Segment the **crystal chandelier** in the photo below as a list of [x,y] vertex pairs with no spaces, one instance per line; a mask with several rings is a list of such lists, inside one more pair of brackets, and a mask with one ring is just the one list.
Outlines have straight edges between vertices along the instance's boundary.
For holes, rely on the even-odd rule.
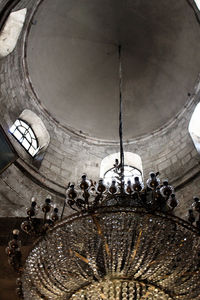
[[[20,230],[13,230],[13,238],[6,249],[10,263],[20,275],[17,281],[17,294],[23,299],[53,299],[62,300],[66,299],[81,300],[140,300],[172,299],[191,300],[200,299],[200,238],[199,234],[200,222],[196,217],[200,212],[200,200],[195,197],[193,206],[188,213],[188,222],[174,216],[172,211],[178,204],[173,188],[166,179],[161,183],[158,173],[151,173],[145,187],[137,176],[133,182],[124,183],[124,160],[122,126],[122,91],[121,48],[119,46],[119,92],[120,96],[119,123],[120,149],[120,161],[116,160],[114,166],[116,176],[110,185],[106,185],[102,179],[97,183],[87,179],[86,175],[82,176],[78,186],[69,183],[66,193],[66,197],[61,214],[52,204],[49,196],[42,207],[43,219],[37,218],[38,206],[34,197],[27,213],[27,218],[21,225],[22,230],[36,239],[23,267],[21,260]],[[69,217],[63,218],[66,205],[76,212]]]

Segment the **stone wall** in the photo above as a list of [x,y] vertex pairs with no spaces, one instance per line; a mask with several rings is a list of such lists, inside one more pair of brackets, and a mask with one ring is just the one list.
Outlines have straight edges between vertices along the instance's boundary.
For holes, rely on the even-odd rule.
[[[38,181],[36,176],[33,178],[30,173],[28,173],[20,166],[12,164],[0,177],[0,203],[1,201],[0,210],[0,217],[15,217],[13,216],[22,217],[26,217],[26,208],[30,208],[31,200],[32,196],[36,197],[37,204],[41,208],[46,198],[49,194],[52,198],[52,204],[55,204],[58,208],[60,214],[64,205],[65,195],[65,190],[60,187],[59,193],[52,189],[53,184],[48,186],[44,186],[45,178],[43,178],[43,181]],[[65,216],[73,212],[69,209],[65,209]]]
[[189,180],[189,182],[188,182],[181,187],[176,190],[176,194],[177,198],[179,201],[179,205],[175,210],[175,214],[182,218],[187,219],[187,212],[190,207],[191,209],[191,206],[193,202],[193,197],[196,196],[200,197],[200,173]]
[[[56,195],[57,202],[63,197],[67,183],[73,181],[77,182],[82,173],[86,173],[89,178],[98,179],[101,160],[106,156],[119,151],[119,147],[118,143],[111,143],[103,141],[93,140],[83,136],[78,136],[52,119],[44,108],[31,87],[26,66],[26,49],[25,45],[27,32],[34,8],[38,5],[40,1],[30,0],[23,0],[16,6],[16,10],[26,7],[28,8],[28,12],[25,26],[16,48],[11,54],[0,62],[0,116],[1,124],[7,132],[9,128],[24,109],[29,109],[36,113],[43,121],[50,134],[51,140],[39,170],[34,167],[32,163],[32,159],[13,137],[8,133],[10,139],[17,150],[20,156],[17,166],[10,167],[1,177],[3,181],[0,189],[1,197],[5,203],[5,208],[3,214],[6,217],[6,202],[14,199],[19,192],[19,187],[18,182],[20,177],[21,187],[21,193],[23,201],[20,202],[15,214],[19,215],[19,208],[26,204],[31,195],[36,194],[42,197],[51,190],[51,193]],[[191,200],[190,193],[194,191],[200,195],[200,190],[197,188],[198,184],[198,179],[188,183],[189,179],[194,177],[200,171],[199,167],[200,157],[195,148],[188,132],[188,125],[192,114],[196,105],[200,100],[200,88],[199,79],[198,77],[193,91],[189,91],[190,95],[185,95],[186,105],[178,115],[162,128],[148,136],[144,136],[125,144],[125,151],[133,152],[139,154],[142,158],[145,181],[151,169],[161,173],[161,178],[169,178],[174,186],[178,188],[178,194],[184,204],[182,209],[179,210],[179,214],[183,215],[183,210]],[[18,169],[21,164],[27,170],[27,174],[31,175],[29,178]],[[5,196],[10,185],[12,190],[8,201]],[[34,177],[37,177],[36,183],[32,183]],[[43,185],[42,187],[37,184],[40,180]],[[10,210],[8,214],[12,214]]]

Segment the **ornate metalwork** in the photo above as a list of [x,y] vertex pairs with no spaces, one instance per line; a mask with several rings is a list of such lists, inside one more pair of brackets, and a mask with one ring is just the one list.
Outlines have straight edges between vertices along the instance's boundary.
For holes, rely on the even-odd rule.
[[184,300],[199,299],[200,291],[200,273],[199,269],[200,261],[200,238],[196,229],[178,218],[161,213],[150,213],[141,208],[108,207],[99,209],[92,213],[80,213],[60,222],[35,244],[27,259],[22,278],[22,286],[25,299],[50,299],[99,300],[105,299],[109,300],[142,299],[180,299]]
[[[9,262],[19,274],[21,278],[17,282],[17,294],[23,299],[75,299],[95,300],[102,299],[112,300],[139,299],[199,299],[200,290],[199,285],[200,248],[199,223],[200,201],[196,196],[188,215],[188,223],[172,215],[172,211],[178,204],[173,189],[165,179],[162,184],[158,177],[158,173],[151,173],[145,188],[136,176],[134,183],[129,182],[122,187],[119,178],[109,186],[105,185],[101,178],[98,183],[88,180],[84,174],[77,188],[73,184],[69,184],[66,193],[66,199],[60,218],[57,208],[51,204],[51,200],[49,196],[41,208],[44,215],[43,220],[36,217],[39,208],[34,197],[30,206],[27,210],[27,218],[21,225],[21,229],[29,235],[39,238],[26,260],[26,265],[22,267],[19,234],[19,230],[13,230],[13,238],[6,249],[9,258]],[[66,205],[78,212],[74,215],[62,220]],[[197,228],[191,225],[196,221]]]
[[125,185],[120,175],[118,160],[115,164],[116,172],[116,176],[110,185],[105,185],[103,179],[100,179],[98,183],[92,181],[88,181],[85,174],[82,179],[77,189],[73,183],[68,185],[66,200],[71,209],[78,211],[92,211],[100,206],[118,205],[125,206],[133,206],[144,207],[148,210],[153,210],[172,211],[178,204],[178,202],[173,191],[173,187],[169,185],[167,180],[164,180],[161,185],[158,177],[159,173],[150,173],[150,177],[147,181],[147,185],[146,189],[140,181],[138,177],[135,177],[133,185],[130,180]]

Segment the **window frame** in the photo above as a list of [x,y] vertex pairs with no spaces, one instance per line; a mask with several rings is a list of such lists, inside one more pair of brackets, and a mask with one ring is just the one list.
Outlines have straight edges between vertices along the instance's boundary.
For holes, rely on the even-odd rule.
[[[133,169],[133,170],[137,170],[140,174],[140,178],[141,180],[142,178],[142,174],[141,170],[140,170],[137,168],[131,165],[125,164],[124,167],[129,167]],[[104,173],[103,179],[106,180],[105,177],[107,173],[116,168],[114,167],[111,168]],[[139,176],[131,176],[130,181],[131,179],[131,183],[132,182],[131,178],[139,177]],[[112,177],[115,178],[115,176]],[[110,178],[112,178],[111,176]],[[116,175],[117,177],[117,174]],[[128,178],[127,179],[128,181]]]
[[[34,158],[38,153],[39,151],[39,142],[34,130],[33,129],[31,125],[26,121],[20,118],[17,118],[13,124],[10,128],[9,131],[10,133],[18,142],[30,156]],[[22,136],[19,140],[14,134],[14,133],[17,130]],[[23,145],[23,141],[26,140],[29,145],[29,147],[27,148]],[[21,127],[25,128],[25,132],[24,133],[20,131],[19,127]],[[31,138],[31,142],[26,138],[27,133],[29,134]],[[30,151],[29,151],[32,147],[33,148],[35,152],[32,155]],[[22,124],[18,125],[15,124],[17,121],[22,122]],[[36,143],[36,148],[35,145],[34,147],[32,142],[34,139]],[[15,126],[15,128],[13,132],[10,131],[13,126]],[[24,125],[23,127],[23,122],[25,124],[29,127],[27,129]],[[34,137],[31,135],[30,130],[31,130],[34,136]]]

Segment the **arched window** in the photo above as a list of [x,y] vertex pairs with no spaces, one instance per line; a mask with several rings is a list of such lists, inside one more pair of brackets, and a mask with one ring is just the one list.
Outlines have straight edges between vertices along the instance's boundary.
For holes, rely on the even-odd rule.
[[26,150],[32,157],[38,156],[38,154],[42,155],[46,149],[50,141],[50,136],[42,120],[33,112],[29,110],[24,110],[20,115],[19,117],[14,123],[11,127],[9,131],[18,141]]
[[[142,181],[142,176],[143,172],[142,167],[142,162],[140,156],[134,153],[129,152],[125,152],[124,155],[124,160],[125,164],[124,169],[124,176],[125,182],[126,184],[128,180],[132,180],[130,181],[133,182],[135,177],[139,177],[140,181]],[[101,163],[100,172],[100,178],[104,178],[105,182],[110,184],[112,181],[116,176],[114,165],[116,159],[120,160],[119,159],[120,155],[119,153],[115,153],[110,155],[109,155],[104,158]]]
[[35,134],[30,125],[23,121],[24,120],[17,119],[10,129],[10,131],[12,134],[21,144],[28,152],[31,156],[35,156],[39,150],[39,147],[37,139]]
[[192,115],[189,125],[188,129],[195,146],[198,152],[200,153],[200,102],[196,107]]
[[[142,175],[141,171],[132,166],[125,165],[124,168],[124,180],[126,184],[129,179],[133,184],[135,176],[136,177],[139,177],[140,181],[142,181]],[[107,171],[104,176],[105,183],[107,183],[111,184],[112,180],[116,177],[115,169],[113,166],[113,168]]]

